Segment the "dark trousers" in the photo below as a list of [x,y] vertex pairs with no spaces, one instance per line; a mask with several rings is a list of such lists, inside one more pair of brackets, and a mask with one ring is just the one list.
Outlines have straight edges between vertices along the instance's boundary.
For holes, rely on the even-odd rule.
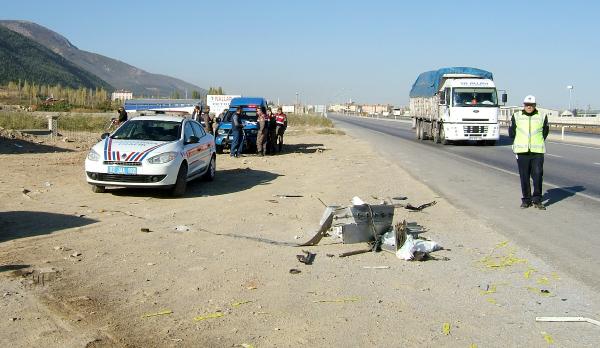
[[233,129],[231,133],[232,135],[232,139],[230,151],[230,155],[233,156],[238,156],[241,154],[242,150],[242,145],[243,137],[242,130]]
[[[544,154],[533,153],[529,154],[518,154],[517,158],[522,194],[522,202],[527,204],[532,203],[542,203],[543,164],[544,162]],[[530,178],[533,182],[533,194],[532,196],[531,189]]]

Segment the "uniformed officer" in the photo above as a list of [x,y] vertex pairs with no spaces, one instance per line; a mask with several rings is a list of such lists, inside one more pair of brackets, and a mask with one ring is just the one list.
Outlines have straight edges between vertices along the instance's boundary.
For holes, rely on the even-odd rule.
[[[511,125],[509,129],[509,135],[513,140],[512,150],[516,155],[519,171],[522,194],[522,199],[521,208],[527,208],[532,205],[541,210],[547,210],[542,202],[543,165],[544,161],[545,145],[545,139],[547,138],[549,131],[548,121],[546,116],[542,116],[536,108],[536,98],[532,95],[527,95],[523,101],[524,109],[514,113],[511,119]],[[530,178],[533,182],[533,195],[531,191]]]

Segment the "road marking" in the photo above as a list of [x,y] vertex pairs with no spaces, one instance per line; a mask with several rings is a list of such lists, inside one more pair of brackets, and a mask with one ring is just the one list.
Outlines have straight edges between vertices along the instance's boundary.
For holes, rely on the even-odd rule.
[[555,155],[547,153],[546,152],[546,156],[561,158],[564,156]]
[[559,144],[562,145],[576,147],[592,149],[596,150],[600,150],[600,147],[586,146],[582,145],[572,144],[561,142],[548,141],[547,143]]

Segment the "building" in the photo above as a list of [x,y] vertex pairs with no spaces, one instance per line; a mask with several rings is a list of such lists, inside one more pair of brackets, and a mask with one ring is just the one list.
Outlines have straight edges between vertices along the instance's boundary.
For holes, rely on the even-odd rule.
[[127,91],[122,89],[121,90],[117,90],[111,93],[111,99],[112,101],[119,100],[124,101],[126,100],[133,99],[133,94],[131,91]]

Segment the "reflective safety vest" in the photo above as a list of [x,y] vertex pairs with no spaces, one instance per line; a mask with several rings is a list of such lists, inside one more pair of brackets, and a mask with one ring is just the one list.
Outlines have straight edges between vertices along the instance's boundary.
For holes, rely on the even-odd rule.
[[279,114],[279,113],[275,115],[275,117],[277,125],[284,125],[286,120],[286,114]]
[[514,153],[524,153],[528,152],[539,153],[545,153],[545,144],[543,136],[544,117],[541,116],[537,110],[534,114],[530,116],[525,115],[522,111],[516,112],[514,116],[516,127],[516,132],[512,148]]

